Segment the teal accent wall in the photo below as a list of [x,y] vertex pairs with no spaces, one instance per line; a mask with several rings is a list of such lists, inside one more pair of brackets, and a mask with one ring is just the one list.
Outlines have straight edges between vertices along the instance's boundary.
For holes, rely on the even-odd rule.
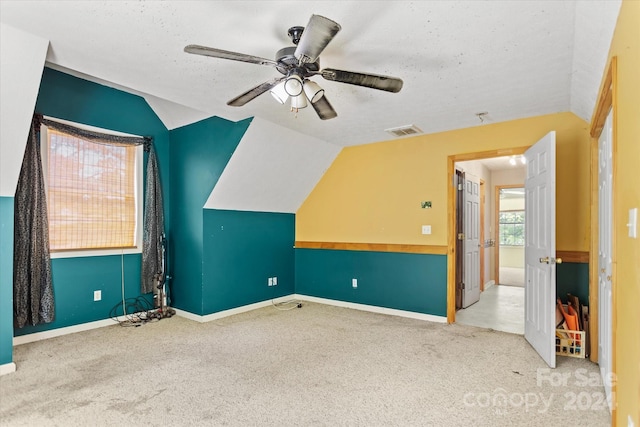
[[170,150],[172,179],[170,188],[171,196],[172,229],[169,238],[171,283],[172,303],[174,307],[199,315],[204,314],[203,287],[203,208],[209,196],[250,123],[250,119],[235,123],[217,117],[213,117],[170,131],[171,146]]
[[[67,120],[77,123],[140,136],[149,136],[153,138],[163,190],[163,197],[166,228],[171,225],[169,179],[170,166],[169,157],[169,132],[161,121],[147,103],[144,98],[69,75],[46,67],[43,74],[36,104],[36,111],[46,116]],[[145,156],[144,170],[146,171],[146,154]]]
[[567,293],[577,296],[580,300],[580,304],[589,305],[589,263],[574,263],[564,262],[561,264],[556,264],[556,291],[557,295],[565,304],[567,301]]
[[[415,312],[446,317],[447,265],[446,255],[412,254],[336,250],[314,249],[295,249],[295,269],[296,293],[304,295]],[[357,290],[352,287],[352,278],[358,279]]]
[[[204,230],[203,275],[203,315],[275,298],[295,293],[294,251],[295,233],[295,214],[235,211],[205,209],[203,215]],[[277,286],[268,287],[268,277],[277,277]]]
[[[60,258],[52,260],[52,268],[56,314],[55,318],[52,323],[33,326],[28,325],[15,331],[16,336],[85,323],[109,318],[110,311],[116,306],[117,315],[122,315],[122,257],[117,256],[108,256],[77,258]],[[124,275],[125,299],[140,297],[141,255],[124,255]],[[102,290],[102,301],[93,302],[93,290]],[[148,300],[149,307],[153,307],[150,293]],[[128,313],[134,311],[127,309]]]
[[12,363],[13,331],[13,243],[14,221],[14,197],[0,197],[0,365]]
[[[166,231],[170,233],[169,156],[169,132],[143,98],[50,69],[45,67],[36,104],[36,111],[46,116],[131,134],[153,137],[157,154],[164,196]],[[95,321],[109,318],[110,310],[122,300],[121,281],[122,272],[121,263],[124,262],[125,287],[125,298],[140,297],[140,254],[125,255],[123,260],[120,256],[61,258],[52,260],[53,284],[56,310],[54,323],[25,327],[11,332],[20,335]],[[93,290],[102,290],[102,300],[98,302],[93,301]],[[3,277],[2,292],[12,292],[12,283],[6,284]],[[6,258],[13,255],[2,253],[3,275]],[[0,339],[6,339],[3,333]]]

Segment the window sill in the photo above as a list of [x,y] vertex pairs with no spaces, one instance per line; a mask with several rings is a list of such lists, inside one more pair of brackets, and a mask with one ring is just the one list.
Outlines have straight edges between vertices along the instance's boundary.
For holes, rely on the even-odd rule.
[[136,248],[116,249],[85,250],[64,251],[54,252],[50,253],[50,259],[67,258],[94,257],[105,256],[123,255],[134,254],[140,254],[142,251],[141,247],[134,247]]

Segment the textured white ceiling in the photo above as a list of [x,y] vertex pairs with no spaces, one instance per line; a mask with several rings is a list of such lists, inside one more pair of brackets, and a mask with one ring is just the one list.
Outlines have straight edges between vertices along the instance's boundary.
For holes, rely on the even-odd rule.
[[491,171],[508,170],[524,168],[524,164],[520,162],[520,156],[515,156],[516,164],[512,165],[510,162],[511,156],[501,156],[503,157],[488,158],[476,160],[469,161],[457,162],[456,165],[460,165],[464,170],[466,166],[474,163],[483,165],[484,166]]
[[[0,21],[51,41],[47,62],[144,95],[169,128],[213,114],[233,120],[254,116],[334,144],[346,146],[390,139],[384,129],[413,123],[427,133],[480,125],[476,112],[487,112],[485,124],[569,110],[585,120],[590,120],[621,1],[302,1],[4,1],[0,2]],[[189,44],[199,44],[273,59],[277,50],[291,44],[286,34],[289,26],[306,25],[311,14],[320,14],[341,23],[342,29],[321,55],[321,66],[395,76],[405,80],[401,93],[394,94],[313,78],[322,86],[339,117],[322,122],[311,108],[300,111],[296,117],[266,93],[240,108],[227,106],[225,102],[254,86],[279,75],[274,68],[186,54],[182,49]]]

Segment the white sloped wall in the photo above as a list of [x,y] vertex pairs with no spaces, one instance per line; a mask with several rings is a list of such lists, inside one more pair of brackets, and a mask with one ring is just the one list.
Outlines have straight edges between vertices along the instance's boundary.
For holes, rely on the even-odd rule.
[[341,147],[299,133],[259,118],[254,118],[209,197],[204,207],[214,209],[265,212],[295,213],[334,160],[340,151]]
[[35,106],[49,43],[48,40],[38,37],[4,24],[0,24],[0,94],[0,176],[0,196],[14,197],[18,177],[21,166],[31,121]]

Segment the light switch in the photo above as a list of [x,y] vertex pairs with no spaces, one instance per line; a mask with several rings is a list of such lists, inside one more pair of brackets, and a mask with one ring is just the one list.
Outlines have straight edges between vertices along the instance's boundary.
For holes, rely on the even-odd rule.
[[422,228],[422,233],[423,235],[427,235],[431,234],[431,226],[429,225],[423,225]]
[[627,226],[629,229],[629,237],[633,238],[637,238],[637,215],[638,209],[634,208],[629,210],[629,218]]

